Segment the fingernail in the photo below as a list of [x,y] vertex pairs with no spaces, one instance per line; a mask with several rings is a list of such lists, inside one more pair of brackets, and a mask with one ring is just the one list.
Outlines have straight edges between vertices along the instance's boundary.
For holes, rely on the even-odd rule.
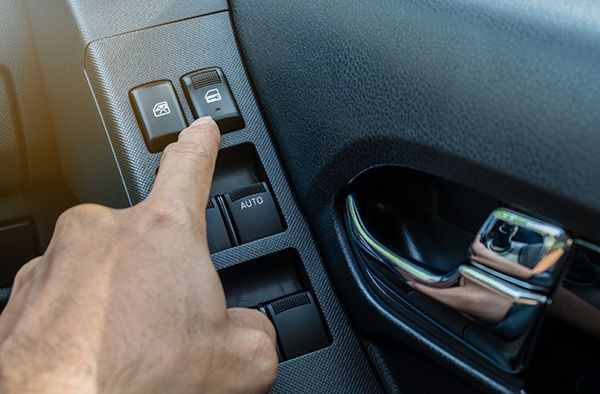
[[212,118],[209,116],[205,116],[199,118],[192,123],[191,126],[201,125],[202,124],[206,124],[212,121]]

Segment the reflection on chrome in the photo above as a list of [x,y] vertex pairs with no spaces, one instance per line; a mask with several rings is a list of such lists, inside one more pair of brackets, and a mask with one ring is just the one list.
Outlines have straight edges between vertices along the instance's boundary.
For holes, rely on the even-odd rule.
[[387,248],[372,236],[364,224],[362,219],[358,211],[354,197],[351,195],[347,197],[347,213],[350,219],[350,230],[354,236],[356,241],[366,253],[375,259],[385,264],[402,275],[406,281],[414,280],[427,285],[437,287],[446,287],[451,286],[457,282],[460,276],[458,270],[449,273],[445,275],[438,275],[396,254]]
[[479,232],[471,247],[471,260],[511,277],[526,281],[537,275],[552,272],[566,252],[567,248],[571,245],[571,241],[563,230],[558,227],[545,223],[507,209],[498,209],[492,213]]

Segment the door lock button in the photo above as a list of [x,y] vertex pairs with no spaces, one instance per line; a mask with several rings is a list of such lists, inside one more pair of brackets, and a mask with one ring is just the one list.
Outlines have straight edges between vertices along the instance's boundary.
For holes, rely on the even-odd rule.
[[181,78],[181,83],[193,115],[195,119],[204,116],[211,116],[219,126],[221,133],[225,133],[241,129],[245,127],[245,125],[237,104],[229,86],[228,82],[223,72],[219,67],[196,71],[186,75]]
[[276,204],[268,187],[265,182],[262,182],[242,187],[224,195],[224,199],[235,227],[239,243],[245,243],[281,232],[283,227]]
[[145,141],[149,151],[153,153],[161,152],[169,144],[177,140],[178,133],[187,127],[186,121],[173,86],[170,81],[158,81],[140,86],[131,90],[129,94],[131,102]]

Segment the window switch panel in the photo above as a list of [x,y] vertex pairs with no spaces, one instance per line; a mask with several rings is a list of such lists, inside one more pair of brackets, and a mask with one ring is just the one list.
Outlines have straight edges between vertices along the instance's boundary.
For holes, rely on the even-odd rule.
[[169,144],[176,141],[179,133],[188,126],[180,105],[177,95],[171,82],[166,80],[146,84],[132,89],[129,94],[131,102],[145,141],[149,151],[153,153],[157,153],[162,151]]
[[262,182],[242,187],[224,195],[224,200],[233,222],[240,243],[245,243],[281,232],[284,230],[275,201],[266,183]]
[[192,112],[194,119],[204,116],[211,116],[218,125],[222,134],[244,128],[245,126],[244,122],[227,80],[223,72],[219,67],[196,71],[186,75],[181,78],[181,83]]

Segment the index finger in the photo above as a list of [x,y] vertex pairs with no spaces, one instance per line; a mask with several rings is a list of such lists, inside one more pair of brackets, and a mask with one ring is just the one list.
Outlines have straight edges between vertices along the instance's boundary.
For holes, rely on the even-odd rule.
[[149,199],[166,198],[172,201],[180,201],[194,214],[199,214],[204,211],[208,198],[220,141],[220,133],[217,125],[211,117],[202,117],[197,120],[179,134],[178,141],[166,147],[162,155],[159,170]]

